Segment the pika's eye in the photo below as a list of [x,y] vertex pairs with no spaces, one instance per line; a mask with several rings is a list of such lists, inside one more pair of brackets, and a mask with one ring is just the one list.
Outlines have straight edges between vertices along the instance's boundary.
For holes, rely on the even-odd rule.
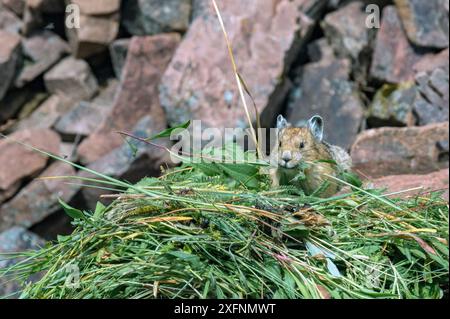
[[303,149],[305,145],[304,142],[301,142],[299,147],[301,148],[299,149]]

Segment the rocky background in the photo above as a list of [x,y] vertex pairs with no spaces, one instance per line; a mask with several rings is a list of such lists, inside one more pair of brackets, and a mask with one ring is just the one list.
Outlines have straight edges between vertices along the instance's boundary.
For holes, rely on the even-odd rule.
[[[115,177],[136,181],[145,176],[155,176],[168,158],[161,150],[144,145],[133,158],[132,150],[116,132],[121,129],[144,137],[190,119],[201,119],[204,125],[214,127],[245,127],[246,122],[240,102],[222,33],[209,0],[0,0],[0,132]],[[277,114],[282,113],[295,125],[317,113],[325,117],[326,140],[350,149],[357,174],[371,179],[375,186],[387,186],[393,192],[422,185],[429,189],[443,189],[448,201],[449,31],[449,0],[382,0],[360,1],[326,0],[218,0],[234,49],[239,69],[255,99],[266,127],[271,126]],[[37,177],[84,174],[67,165],[43,157],[5,139],[0,139],[0,252],[32,248],[61,234],[71,233],[70,222],[59,209],[58,197],[78,207],[93,207],[101,192],[59,179],[37,180]],[[381,15],[379,28],[367,28],[367,4],[377,4]],[[77,4],[80,10],[80,29],[68,27],[74,22],[66,8],[70,4]],[[14,283],[2,283],[0,293],[13,292],[16,288]]]

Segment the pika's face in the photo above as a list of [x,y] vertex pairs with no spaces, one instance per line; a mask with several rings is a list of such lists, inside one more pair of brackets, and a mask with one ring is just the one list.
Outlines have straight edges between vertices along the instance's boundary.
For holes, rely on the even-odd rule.
[[278,148],[278,165],[284,168],[291,169],[296,168],[303,161],[308,161],[314,150],[314,145],[315,141],[313,136],[308,128],[298,128],[288,127],[280,130],[278,139],[279,143]]

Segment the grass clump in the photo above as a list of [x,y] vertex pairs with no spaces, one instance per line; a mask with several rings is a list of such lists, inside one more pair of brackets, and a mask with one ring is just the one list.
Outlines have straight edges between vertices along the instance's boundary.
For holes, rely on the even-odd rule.
[[[405,199],[389,199],[378,190],[366,190],[356,187],[349,193],[326,199],[305,196],[300,190],[290,187],[271,189],[267,175],[259,175],[256,163],[246,164],[185,163],[180,167],[167,171],[159,178],[147,178],[134,185],[104,179],[100,187],[115,187],[123,190],[114,196],[114,202],[106,207],[99,203],[93,212],[80,211],[63,203],[65,211],[74,218],[75,231],[69,236],[65,236],[35,252],[27,252],[9,256],[23,259],[12,268],[0,270],[0,276],[14,273],[14,278],[26,279],[33,273],[44,272],[40,282],[25,285],[21,298],[442,298],[448,285],[448,205],[436,194]],[[84,182],[100,182],[96,178]]]

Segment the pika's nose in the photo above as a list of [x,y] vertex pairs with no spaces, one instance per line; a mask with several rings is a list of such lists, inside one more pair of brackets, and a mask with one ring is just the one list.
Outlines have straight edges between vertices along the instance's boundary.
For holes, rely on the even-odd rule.
[[286,161],[287,162],[291,160],[292,159],[291,152],[287,151],[283,151],[282,156],[281,155],[282,160]]

